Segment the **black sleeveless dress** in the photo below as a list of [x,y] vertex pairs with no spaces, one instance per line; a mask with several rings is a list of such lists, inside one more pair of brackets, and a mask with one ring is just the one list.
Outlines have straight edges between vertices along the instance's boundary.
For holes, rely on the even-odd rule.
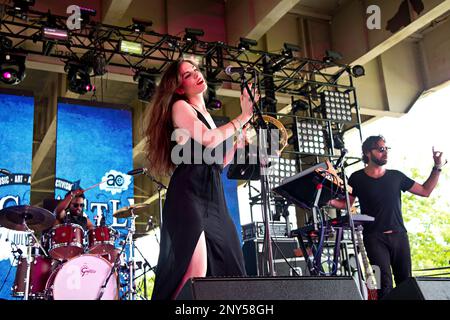
[[[152,298],[154,300],[167,300],[171,299],[187,269],[200,236],[204,230],[207,250],[207,276],[245,276],[245,267],[242,251],[236,229],[227,209],[221,178],[222,166],[216,163],[211,165],[205,163],[199,164],[187,164],[181,163],[175,170],[171,178],[163,208],[160,249]],[[210,125],[203,116],[194,108],[197,113],[197,117],[210,129]],[[191,138],[187,143],[203,150],[206,149]],[[195,156],[191,156],[193,162]]]

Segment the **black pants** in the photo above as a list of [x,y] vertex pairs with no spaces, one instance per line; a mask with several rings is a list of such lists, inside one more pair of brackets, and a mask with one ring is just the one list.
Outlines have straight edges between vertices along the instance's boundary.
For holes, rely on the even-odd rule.
[[396,285],[397,286],[402,282],[412,275],[411,266],[411,258],[409,241],[407,233],[403,232],[395,232],[391,233],[383,233],[369,234],[364,236],[364,243],[371,266],[372,265],[378,266],[380,269],[380,281],[378,293],[378,298],[381,299],[391,291],[393,287],[392,274],[393,272]]

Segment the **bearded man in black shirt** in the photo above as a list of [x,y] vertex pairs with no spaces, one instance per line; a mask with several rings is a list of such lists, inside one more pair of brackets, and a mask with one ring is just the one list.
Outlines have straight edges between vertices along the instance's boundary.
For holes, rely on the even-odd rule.
[[[371,136],[365,140],[362,146],[363,160],[366,165],[364,169],[354,172],[350,177],[348,183],[353,189],[350,199],[351,206],[357,196],[361,207],[361,213],[374,217],[375,221],[364,225],[364,243],[370,263],[379,267],[381,280],[378,297],[381,298],[391,291],[393,286],[391,268],[395,278],[396,286],[412,275],[410,247],[407,232],[403,222],[401,207],[401,191],[408,191],[418,196],[428,197],[437,184],[442,166],[442,152],[433,150],[434,166],[428,179],[421,185],[397,170],[388,170],[383,166],[387,164],[388,149],[382,136]],[[330,200],[330,205],[340,209],[346,209],[345,200]]]

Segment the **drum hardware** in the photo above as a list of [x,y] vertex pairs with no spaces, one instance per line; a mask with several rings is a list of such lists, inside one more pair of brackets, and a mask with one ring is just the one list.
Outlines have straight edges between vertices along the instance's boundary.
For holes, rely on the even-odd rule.
[[[1,285],[0,286],[0,291],[2,290],[8,279],[9,275],[16,260],[19,261],[19,259],[21,259],[23,253],[21,249],[17,247],[17,245],[13,242],[11,242],[11,252],[13,255],[13,260],[5,277]],[[7,238],[6,241],[9,241]],[[13,247],[14,245],[15,247],[15,248]]]
[[84,246],[85,234],[84,230],[80,225],[71,223],[66,223],[65,224],[55,225],[52,229],[49,236],[49,252],[52,257],[57,260],[67,260],[83,253],[84,251]]
[[122,245],[121,251],[117,256],[110,274],[106,279],[104,283],[101,287],[97,300],[101,299],[101,298],[110,278],[111,275],[117,267],[118,263],[123,252],[124,252],[127,245],[129,250],[128,255],[128,280],[129,284],[127,293],[124,295],[128,295],[128,300],[134,300],[136,293],[134,281],[135,264],[134,257],[134,235],[136,230],[135,225],[135,221],[138,216],[135,213],[136,210],[141,210],[150,205],[148,204],[137,204],[131,206],[122,208],[116,211],[112,216],[119,218],[126,218],[131,217],[131,224],[128,229],[127,236],[125,240]]
[[[139,278],[143,276],[144,278],[144,299],[147,300],[148,300],[147,291],[147,278],[146,276],[147,272],[151,271],[155,271],[156,267],[152,267],[145,257],[136,245],[135,248],[143,259],[144,261],[144,263],[141,262],[141,266],[143,269],[143,273],[140,275],[134,278],[133,281],[134,282]],[[147,270],[146,268],[148,267],[149,269]]]
[[113,278],[113,281],[109,281],[103,290],[102,296],[103,300],[111,300],[118,299],[118,291],[117,274],[111,271],[114,267],[109,261],[97,255],[87,254],[83,254],[67,261],[54,270],[50,276],[46,284],[47,299],[62,300],[93,300],[97,299],[100,289],[106,277]]
[[26,274],[24,281],[25,286],[24,293],[24,301],[29,299],[30,280],[32,257],[32,246],[38,245],[47,258],[48,254],[39,242],[34,233],[36,231],[41,231],[50,227],[56,219],[54,215],[49,211],[45,209],[26,205],[9,207],[0,210],[0,225],[6,228],[18,231],[23,231],[28,233],[27,261]]

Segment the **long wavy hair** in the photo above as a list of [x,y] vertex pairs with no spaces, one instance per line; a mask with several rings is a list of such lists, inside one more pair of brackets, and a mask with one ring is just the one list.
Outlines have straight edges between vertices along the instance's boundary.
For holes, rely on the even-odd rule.
[[175,167],[170,157],[172,144],[171,137],[174,127],[172,121],[172,107],[175,102],[179,100],[183,100],[187,101],[187,96],[176,93],[175,90],[180,87],[182,80],[179,71],[182,62],[188,62],[195,66],[197,65],[191,60],[177,60],[170,64],[164,73],[154,95],[150,106],[147,110],[145,117],[147,124],[145,131],[146,141],[145,151],[150,173],[159,176],[170,175]]

